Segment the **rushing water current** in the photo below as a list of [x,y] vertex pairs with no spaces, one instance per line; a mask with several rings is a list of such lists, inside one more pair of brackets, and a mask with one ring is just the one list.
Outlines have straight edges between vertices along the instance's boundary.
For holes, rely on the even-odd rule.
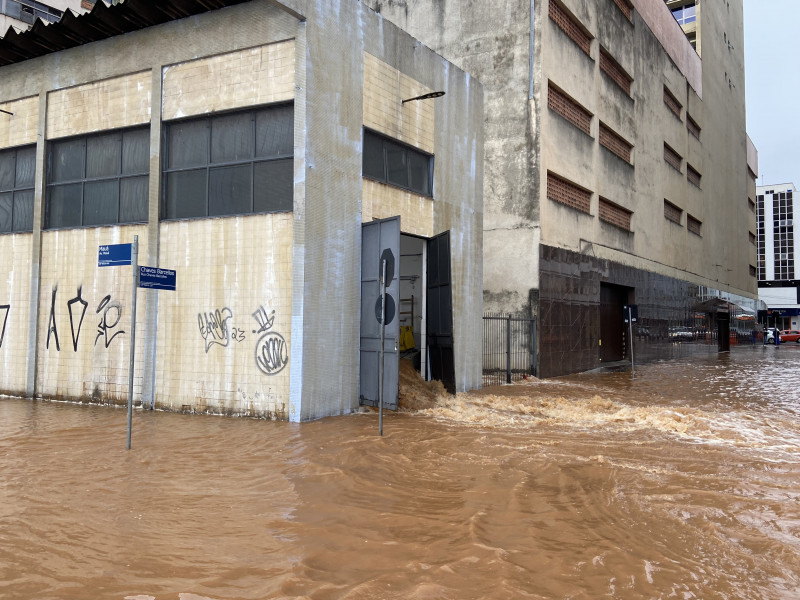
[[281,598],[346,599],[593,599],[597,598],[800,599],[800,343],[781,346],[737,348],[730,354],[640,366],[635,373],[588,374],[489,389],[439,400],[432,408],[384,415],[384,437],[377,437],[378,414],[365,413],[302,424],[141,411],[134,413],[132,450],[125,451],[125,409],[0,398],[0,599],[225,600]]

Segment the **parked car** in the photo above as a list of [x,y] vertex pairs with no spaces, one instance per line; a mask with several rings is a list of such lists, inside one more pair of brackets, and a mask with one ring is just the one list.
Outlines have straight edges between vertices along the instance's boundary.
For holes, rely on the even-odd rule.
[[800,331],[796,330],[781,330],[779,334],[781,343],[789,342],[793,342],[800,343]]
[[695,338],[695,334],[690,328],[686,327],[674,327],[669,329],[668,336],[670,341],[693,341]]

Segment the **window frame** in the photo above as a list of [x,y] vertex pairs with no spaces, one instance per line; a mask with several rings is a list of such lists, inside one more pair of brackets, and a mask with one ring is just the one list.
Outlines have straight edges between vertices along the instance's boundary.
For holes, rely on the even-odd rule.
[[[0,195],[6,194],[10,194],[11,199],[10,228],[9,230],[0,230],[0,235],[20,233],[27,233],[33,231],[33,218],[35,198],[35,171],[36,165],[35,144],[28,144],[26,145],[0,149],[0,155],[13,153],[13,162],[14,160],[13,172],[14,178],[11,186],[6,188],[0,188]],[[30,204],[30,228],[26,223],[24,228],[15,228],[14,221],[17,194],[27,193],[28,191],[31,195]],[[30,152],[33,151],[33,169],[30,184],[20,185],[18,181],[18,164],[20,152]]]
[[[418,148],[369,128],[363,127],[362,159],[362,177],[374,181],[388,185],[414,194],[433,199],[434,193],[435,156]],[[405,160],[407,185],[403,185],[394,181],[390,181],[389,168],[389,162],[387,154],[387,143],[400,147],[407,152]],[[373,172],[366,172],[365,165],[367,141],[367,136],[372,136],[381,142],[382,159],[381,159],[383,175],[379,176]],[[427,188],[424,190],[412,187],[410,183],[411,179],[411,162],[407,157],[412,156],[424,159],[427,163]]]
[[[199,115],[166,121],[162,125],[161,191],[159,206],[159,216],[161,221],[230,217],[235,216],[259,214],[288,213],[294,211],[294,101],[244,107],[232,110]],[[241,117],[250,115],[252,140],[249,156],[214,160],[214,123],[233,117]],[[280,207],[263,210],[256,210],[257,199],[256,190],[259,175],[257,165],[278,164],[283,161],[291,161],[291,194]],[[214,184],[213,177],[215,173],[223,177],[223,172],[242,168],[247,167],[249,182],[249,209],[215,212],[212,208],[212,191]],[[258,115],[273,110],[283,110],[288,108],[291,112],[291,131],[288,137],[291,141],[291,151],[268,156],[257,156],[259,144],[258,131]],[[170,129],[174,126],[205,123],[205,155],[202,163],[199,162],[170,167]],[[171,206],[170,187],[170,176],[198,172],[204,171],[203,183],[205,194],[203,211],[196,214],[186,214],[170,215],[176,208]],[[234,201],[244,200],[238,196]]]
[[[43,230],[53,230],[89,227],[99,227],[143,223],[148,222],[149,187],[150,125],[146,124],[132,127],[104,130],[79,135],[47,140],[45,155],[45,197]],[[94,223],[85,223],[85,213],[87,198],[86,191],[87,185],[107,183],[115,182],[117,191],[116,219]],[[112,135],[120,135],[119,158],[114,175],[87,175],[89,164],[88,158],[90,140],[97,140]],[[54,212],[51,204],[55,190],[64,189],[71,186],[80,186],[80,222],[76,224],[51,224],[51,217]],[[55,180],[54,152],[56,147],[62,144],[80,142],[82,146],[82,176]],[[146,177],[147,187],[140,210],[144,213],[139,218],[131,220],[121,220],[123,196],[123,181],[131,182]],[[147,148],[144,154],[146,158],[143,162],[145,170],[125,172],[125,136],[132,133],[142,135],[146,140]]]

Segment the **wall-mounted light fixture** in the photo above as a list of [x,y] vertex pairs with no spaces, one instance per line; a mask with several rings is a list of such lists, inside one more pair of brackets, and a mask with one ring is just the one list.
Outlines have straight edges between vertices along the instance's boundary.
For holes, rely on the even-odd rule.
[[426,94],[411,98],[402,100],[402,104],[405,104],[407,102],[412,101],[429,99],[441,97],[441,96],[445,95],[445,91],[437,91],[431,92]]

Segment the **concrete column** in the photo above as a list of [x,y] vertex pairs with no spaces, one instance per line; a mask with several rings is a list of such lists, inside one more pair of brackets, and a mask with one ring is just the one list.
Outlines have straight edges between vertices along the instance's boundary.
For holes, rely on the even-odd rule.
[[31,240],[30,283],[26,387],[26,397],[34,397],[36,390],[36,383],[38,340],[39,301],[41,282],[40,278],[41,268],[42,234],[45,212],[45,179],[47,107],[48,96],[46,90],[42,89],[39,95],[39,107],[37,133],[34,199],[33,230]]
[[[140,253],[139,263],[149,266],[159,266],[159,248],[160,244],[159,229],[162,163],[161,157],[162,137],[162,65],[157,65],[152,68],[151,79],[151,102],[149,188],[147,236],[146,252]],[[158,291],[151,291],[146,295],[144,336],[142,340],[144,352],[142,376],[142,406],[154,407],[154,396],[155,390],[158,316]]]
[[303,419],[302,411],[304,336],[305,258],[306,151],[307,145],[306,118],[306,66],[307,58],[306,21],[298,23],[295,45],[295,90],[294,113],[294,160],[293,245],[292,262],[293,266],[292,285],[292,297],[289,420],[293,422],[299,422]]

